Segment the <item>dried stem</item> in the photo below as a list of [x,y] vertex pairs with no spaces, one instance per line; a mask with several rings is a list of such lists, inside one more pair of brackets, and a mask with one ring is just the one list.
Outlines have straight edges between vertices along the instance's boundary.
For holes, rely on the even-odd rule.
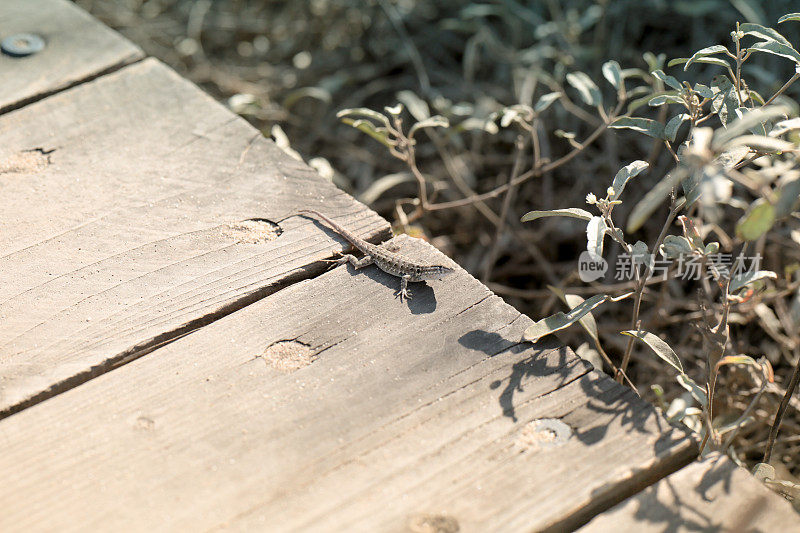
[[776,413],[774,421],[771,427],[762,463],[769,463],[773,449],[780,427],[783,416],[788,406],[795,389],[800,381],[800,350],[795,348],[794,353],[796,364],[791,378],[783,398]]
[[776,98],[780,95],[792,84],[800,77],[800,73],[795,73],[773,96],[766,101],[764,105],[768,105]]
[[[505,228],[505,224],[510,206],[513,197],[514,187],[509,187],[504,199],[501,210],[499,223],[496,228],[495,237],[487,257],[485,268],[482,278],[483,283],[488,281],[490,277],[495,263],[500,241]],[[519,136],[516,143],[517,152],[509,182],[510,184],[518,176],[522,166],[523,156],[526,144],[522,137],[523,136]]]
[[[631,329],[637,330],[639,326],[639,319],[642,297],[647,284],[646,282],[651,272],[652,267],[649,262],[646,266],[644,274],[637,282],[635,292],[634,308],[631,323]],[[668,217],[665,222],[653,248],[653,253],[656,253],[664,240],[671,225],[683,205],[673,200]],[[630,337],[627,343],[625,352],[620,366],[616,376],[617,382],[622,383],[623,378],[630,360],[634,343],[634,338]]]
[[511,187],[515,187],[535,177],[540,176],[561,166],[569,161],[594,142],[608,127],[610,123],[614,120],[621,109],[624,102],[620,102],[617,106],[609,115],[608,120],[591,133],[587,139],[580,143],[580,147],[574,149],[567,154],[556,160],[540,166],[534,164],[533,168],[519,175],[517,178],[486,193],[472,195],[464,199],[428,205],[426,209],[431,211],[454,208],[479,202],[496,197],[506,191]]

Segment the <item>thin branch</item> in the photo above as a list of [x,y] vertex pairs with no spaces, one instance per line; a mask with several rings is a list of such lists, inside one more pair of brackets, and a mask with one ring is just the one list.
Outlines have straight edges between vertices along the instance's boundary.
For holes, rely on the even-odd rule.
[[797,361],[793,374],[787,387],[786,392],[780,404],[770,431],[767,444],[762,462],[769,463],[773,449],[780,427],[783,416],[788,406],[795,389],[800,381],[800,351],[795,347],[794,354]]
[[776,98],[780,95],[793,83],[800,77],[800,73],[796,72],[770,99],[766,101],[764,105],[768,105]]
[[[510,186],[505,196],[501,210],[499,223],[496,228],[495,237],[492,245],[487,256],[485,268],[482,278],[483,283],[488,281],[490,277],[495,263],[500,241],[504,230],[507,217],[513,195],[514,188]],[[522,136],[517,139],[516,146],[517,152],[509,182],[510,183],[518,176],[521,169],[525,145]]]
[[[634,309],[631,322],[632,329],[638,329],[639,325],[639,317],[642,298],[646,285],[646,281],[650,274],[652,269],[651,263],[647,263],[645,272],[636,285],[635,294]],[[653,253],[656,253],[666,236],[672,223],[683,205],[683,203],[676,203],[674,199],[669,214],[653,248]],[[616,376],[616,380],[621,384],[628,365],[632,353],[634,342],[634,337],[629,337],[627,345],[619,370]]]
[[572,159],[591,144],[607,129],[609,125],[616,117],[622,106],[622,102],[620,102],[615,109],[610,113],[608,122],[604,123],[595,130],[581,144],[580,148],[577,148],[567,154],[556,160],[539,167],[535,167],[519,175],[517,178],[486,193],[476,194],[469,197],[458,200],[428,205],[427,209],[431,211],[459,207],[497,197],[511,187],[515,187],[533,178],[558,168]]

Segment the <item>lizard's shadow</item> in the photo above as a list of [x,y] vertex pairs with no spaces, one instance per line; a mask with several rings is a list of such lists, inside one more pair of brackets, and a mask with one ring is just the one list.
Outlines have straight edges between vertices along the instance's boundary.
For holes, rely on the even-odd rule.
[[[433,288],[426,282],[412,282],[408,284],[408,290],[411,295],[411,299],[407,300],[403,299],[403,305],[407,305],[412,314],[426,314],[434,312],[437,306],[437,302]],[[401,305],[399,297],[393,297],[393,294],[400,288],[400,278],[384,272],[380,270],[377,266],[373,265],[357,270],[353,266],[347,263],[348,272],[354,275],[364,275],[386,287],[392,291],[388,296],[393,298],[397,305]]]

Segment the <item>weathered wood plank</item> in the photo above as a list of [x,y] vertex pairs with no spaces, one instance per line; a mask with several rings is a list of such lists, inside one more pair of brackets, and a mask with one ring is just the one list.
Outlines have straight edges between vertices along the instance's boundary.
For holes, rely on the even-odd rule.
[[42,51],[26,57],[13,57],[0,53],[0,113],[16,108],[73,85],[119,68],[143,57],[142,51],[136,46],[99,22],[68,0],[4,0],[0,5],[0,22],[2,26],[2,39],[16,34],[33,33],[43,38],[46,44]]
[[631,498],[593,519],[581,532],[662,532],[719,531],[746,532],[795,531],[800,530],[800,518],[788,502],[765,487],[748,473],[724,456],[715,455],[686,467],[653,485]]
[[[463,271],[429,285],[411,284],[413,299],[403,304],[393,297],[399,281],[371,266],[357,272],[343,265],[313,279],[296,283],[127,365],[0,422],[0,470],[5,474],[0,489],[0,529],[7,531],[62,529],[205,530],[224,528],[238,530],[401,531],[426,520],[471,531],[515,531],[574,526],[692,459],[695,444],[657,415],[655,410],[551,340],[534,346],[519,339],[529,321]],[[426,260],[450,262],[425,244],[403,240],[403,253]],[[572,429],[572,436],[556,439],[546,430],[533,431],[532,422],[552,418]]]
[[260,133],[154,59],[148,59],[0,117],[0,317],[0,418],[98,374],[161,343],[280,288],[284,283],[311,275],[310,264],[343,246],[306,220],[294,217],[281,224],[286,233],[276,238],[268,223],[248,219],[280,219],[301,207],[324,209],[368,239],[388,235],[388,224],[307,167],[287,156]]

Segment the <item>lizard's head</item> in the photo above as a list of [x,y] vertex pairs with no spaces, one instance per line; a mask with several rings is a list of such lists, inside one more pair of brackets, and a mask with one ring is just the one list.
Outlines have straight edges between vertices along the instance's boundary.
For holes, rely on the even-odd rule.
[[453,268],[441,265],[434,265],[429,267],[427,267],[429,272],[426,272],[426,279],[434,279],[439,280],[455,272],[455,269]]

